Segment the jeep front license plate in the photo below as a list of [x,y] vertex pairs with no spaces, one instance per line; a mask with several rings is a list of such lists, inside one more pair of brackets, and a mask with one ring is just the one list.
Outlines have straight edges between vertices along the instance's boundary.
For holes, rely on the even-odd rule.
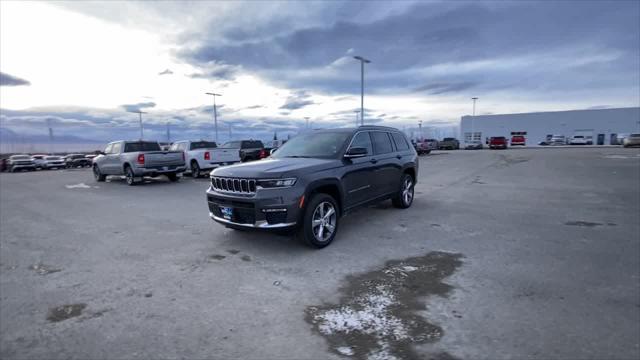
[[228,220],[231,220],[232,218],[233,209],[229,207],[220,207],[220,210],[224,218]]

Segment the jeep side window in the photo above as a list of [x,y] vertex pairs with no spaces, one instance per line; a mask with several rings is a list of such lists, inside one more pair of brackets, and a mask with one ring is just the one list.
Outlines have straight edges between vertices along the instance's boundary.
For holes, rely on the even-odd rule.
[[121,143],[114,143],[112,149],[111,153],[115,154],[119,154],[121,150]]
[[409,145],[407,144],[406,139],[402,134],[398,133],[392,133],[392,135],[398,151],[404,151],[409,149]]
[[108,144],[104,151],[105,154],[110,154],[112,150],[113,144]]
[[367,150],[367,155],[369,156],[373,154],[373,148],[369,132],[359,132],[354,138],[351,144],[350,148],[359,147],[366,148]]
[[393,148],[388,133],[379,131],[372,131],[371,135],[373,142],[375,154],[384,154],[393,152]]

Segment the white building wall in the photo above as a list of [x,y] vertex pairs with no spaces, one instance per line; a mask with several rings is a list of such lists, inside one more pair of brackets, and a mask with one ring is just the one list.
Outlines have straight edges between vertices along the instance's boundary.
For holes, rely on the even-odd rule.
[[568,137],[575,135],[592,135],[594,146],[597,142],[599,133],[604,136],[604,145],[611,145],[611,135],[626,134],[640,132],[640,107],[625,108],[547,112],[491,115],[465,116],[461,118],[461,132],[460,137],[461,141],[469,140],[473,128],[476,139],[484,142],[487,137],[498,136],[506,136],[509,140],[513,132],[526,132],[527,146],[535,146],[546,139],[547,135],[564,135]]

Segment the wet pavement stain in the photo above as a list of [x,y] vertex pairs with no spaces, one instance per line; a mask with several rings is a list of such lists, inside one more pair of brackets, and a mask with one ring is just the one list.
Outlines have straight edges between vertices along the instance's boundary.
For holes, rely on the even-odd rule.
[[52,266],[41,264],[34,264],[29,267],[29,269],[35,271],[37,274],[42,275],[47,275],[53,273],[62,271],[62,269],[56,268]]
[[86,308],[87,304],[83,303],[78,303],[76,304],[71,304],[50,308],[47,315],[47,320],[51,322],[57,322],[69,319],[70,318],[76,317],[81,315],[83,310]]
[[[415,352],[412,345],[436,341],[443,336],[443,330],[438,326],[431,323],[415,313],[426,309],[424,298],[433,295],[446,296],[453,287],[443,282],[444,278],[453,274],[462,264],[463,255],[443,252],[431,252],[423,256],[390,261],[381,269],[359,275],[347,277],[347,284],[340,289],[342,295],[338,304],[327,304],[316,306],[311,306],[306,309],[305,320],[312,325],[314,331],[320,334],[328,341],[331,351],[337,354],[358,359],[382,358],[387,359],[410,359],[423,357]],[[444,359],[454,359],[451,355],[445,353],[427,354],[427,358]]]
[[234,255],[239,253],[241,251],[234,249],[230,249],[228,250],[227,251],[227,252]]
[[250,256],[246,255],[243,255],[241,258],[241,260],[248,262],[250,262],[252,260]]
[[212,260],[221,260],[226,258],[226,256],[217,254],[212,254],[214,255],[210,255],[208,258]]
[[582,221],[569,221],[564,223],[566,224],[565,225],[571,226],[588,227],[592,227],[600,226],[604,225],[601,223]]

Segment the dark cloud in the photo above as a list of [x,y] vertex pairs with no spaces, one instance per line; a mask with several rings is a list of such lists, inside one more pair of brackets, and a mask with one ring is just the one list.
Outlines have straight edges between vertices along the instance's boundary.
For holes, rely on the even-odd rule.
[[32,84],[28,81],[8,74],[1,72],[0,73],[0,86],[27,86]]
[[148,108],[152,108],[156,106],[156,102],[140,102],[142,103],[133,104],[129,104],[121,105],[121,106],[125,111],[130,112],[135,112],[142,111],[142,109]]
[[214,64],[212,67],[207,65],[210,69],[205,70],[201,73],[196,73],[187,75],[188,77],[195,78],[199,78],[217,80],[228,80],[230,81],[235,79],[237,75],[238,71],[238,67],[222,64]]
[[251,105],[253,106],[249,106],[244,109],[254,109],[265,108],[265,106],[263,105]]
[[296,91],[286,99],[285,103],[279,109],[294,110],[300,109],[309,105],[315,104],[315,102],[311,100],[311,95],[304,91]]
[[[372,21],[364,22],[333,15],[337,20],[285,31],[280,28],[270,38],[268,30],[261,30],[262,35],[255,38],[245,30],[227,31],[232,40],[215,44],[205,42],[180,52],[180,57],[197,66],[205,66],[212,61],[238,65],[267,77],[274,82],[288,87],[320,90],[331,93],[357,93],[359,89],[358,67],[351,55],[364,54],[373,61],[367,65],[365,87],[372,92],[383,91],[392,88],[407,92],[427,84],[458,83],[431,90],[435,95],[463,91],[475,83],[480,88],[550,86],[561,88],[581,87],[596,77],[610,86],[619,86],[621,80],[627,86],[637,85],[638,51],[640,28],[638,18],[640,3],[636,2],[574,2],[491,2],[417,3],[404,12],[387,14]],[[632,78],[622,79],[618,75],[627,71],[633,73]],[[596,59],[604,54],[611,56]]]
[[471,82],[462,82],[460,83],[437,83],[425,85],[414,89],[415,92],[421,92],[425,91],[433,95],[455,92],[459,92],[473,87],[478,84]]
[[168,68],[163,71],[157,74],[160,75],[169,75],[173,74],[173,71],[169,70],[171,69],[168,69]]

